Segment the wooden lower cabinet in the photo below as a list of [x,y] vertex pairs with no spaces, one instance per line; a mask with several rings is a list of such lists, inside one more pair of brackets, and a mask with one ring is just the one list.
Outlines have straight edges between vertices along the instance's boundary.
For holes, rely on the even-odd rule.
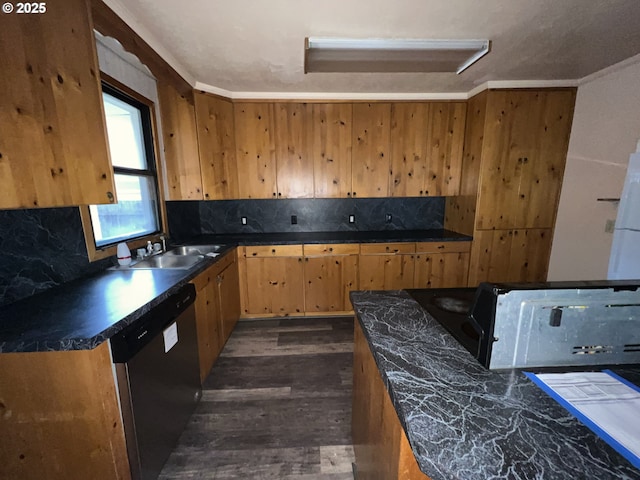
[[0,479],[38,479],[57,480],[80,479],[111,480],[131,480],[123,427],[120,414],[108,341],[91,350],[0,354],[0,434],[2,441],[0,452]]
[[471,242],[446,242],[442,243],[428,242],[421,242],[416,245],[414,288],[444,288],[465,287],[467,283]]
[[358,259],[359,245],[355,244],[348,245],[304,245],[304,262],[305,312],[310,313],[329,312],[333,313],[344,312],[349,312],[353,310],[349,298],[349,292],[356,289],[358,282]]
[[359,290],[395,290],[413,288],[414,282],[415,260],[415,243],[398,243],[394,244],[371,244],[361,245],[359,272],[360,279]]
[[205,380],[224,346],[240,315],[240,308],[238,278],[238,268],[235,251],[227,253],[224,258],[196,277],[193,282],[196,287],[196,298],[195,305],[201,382]]
[[397,290],[415,288],[437,288],[466,287],[469,268],[470,242],[405,242],[400,243],[276,245],[271,246],[239,247],[238,261],[240,272],[241,311],[243,317],[334,314],[343,314],[353,312],[348,293],[353,290]]
[[264,315],[301,315],[304,311],[303,264],[302,245],[283,245],[277,246],[244,247],[246,279],[244,314],[249,316]]
[[474,237],[470,260],[469,286],[474,287],[483,281],[494,282],[545,282],[546,278],[551,248],[552,234],[552,229],[515,229],[511,230],[478,230],[474,231]]
[[356,318],[354,334],[353,393],[352,416],[352,432],[358,480],[429,480],[428,476],[421,472],[412,451],[380,374],[361,327]]

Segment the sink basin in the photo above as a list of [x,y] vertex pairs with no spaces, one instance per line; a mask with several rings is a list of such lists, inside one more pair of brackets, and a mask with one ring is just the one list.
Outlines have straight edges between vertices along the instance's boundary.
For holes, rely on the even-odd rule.
[[133,269],[189,269],[206,258],[204,256],[195,254],[179,256],[173,255],[167,255],[165,254],[152,257],[141,261],[129,267]]
[[163,255],[168,256],[181,256],[200,255],[204,255],[213,256],[210,254],[218,253],[227,247],[224,245],[191,245],[189,246],[178,246],[171,250],[168,251]]

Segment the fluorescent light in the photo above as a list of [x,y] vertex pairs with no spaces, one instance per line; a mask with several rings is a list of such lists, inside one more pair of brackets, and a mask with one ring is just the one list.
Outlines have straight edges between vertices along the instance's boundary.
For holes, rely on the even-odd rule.
[[490,40],[433,40],[411,39],[359,39],[308,37],[305,41],[305,73],[318,72],[455,72],[459,74],[487,53],[490,47]]

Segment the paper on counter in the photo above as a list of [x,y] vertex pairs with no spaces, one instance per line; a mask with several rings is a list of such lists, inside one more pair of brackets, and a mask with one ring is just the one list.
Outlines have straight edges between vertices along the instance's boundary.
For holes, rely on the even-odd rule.
[[536,374],[525,372],[525,374],[541,388],[632,463],[636,467],[640,468],[640,389],[608,370],[601,372],[583,372]]

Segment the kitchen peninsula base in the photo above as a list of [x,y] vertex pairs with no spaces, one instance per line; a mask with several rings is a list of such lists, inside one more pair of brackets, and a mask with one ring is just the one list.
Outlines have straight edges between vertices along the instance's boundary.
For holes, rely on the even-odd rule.
[[361,327],[356,318],[354,329],[353,401],[352,420],[352,431],[358,480],[429,480],[428,476],[421,472],[382,380],[380,374]]

